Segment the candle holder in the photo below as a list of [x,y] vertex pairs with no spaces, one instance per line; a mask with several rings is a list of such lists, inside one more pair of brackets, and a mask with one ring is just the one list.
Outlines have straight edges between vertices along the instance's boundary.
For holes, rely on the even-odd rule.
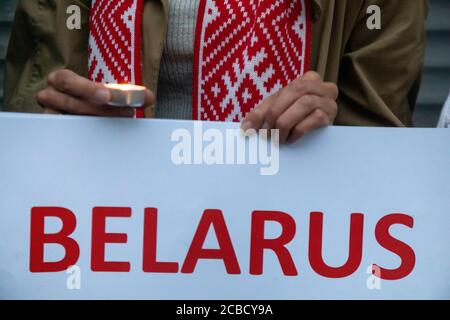
[[136,108],[143,107],[145,103],[145,92],[146,88],[142,86],[127,84],[106,84],[105,86],[110,90],[111,94],[111,99],[108,105],[115,107],[131,107]]

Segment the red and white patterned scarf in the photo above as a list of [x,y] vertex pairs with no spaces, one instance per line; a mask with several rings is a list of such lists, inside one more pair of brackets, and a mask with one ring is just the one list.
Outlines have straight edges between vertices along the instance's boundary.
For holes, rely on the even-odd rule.
[[[89,56],[88,67],[88,76],[90,80],[103,83],[133,84],[142,85],[142,62],[141,58],[142,42],[142,28],[143,0],[92,0],[90,19]],[[143,110],[137,108],[136,117],[143,118],[144,114]]]
[[[263,100],[303,74],[309,69],[311,46],[311,28],[309,0],[200,0],[195,46],[193,98],[193,120],[231,121],[238,122]],[[142,84],[141,70],[142,66],[141,56],[143,0],[92,0],[89,47],[89,78],[97,82]]]

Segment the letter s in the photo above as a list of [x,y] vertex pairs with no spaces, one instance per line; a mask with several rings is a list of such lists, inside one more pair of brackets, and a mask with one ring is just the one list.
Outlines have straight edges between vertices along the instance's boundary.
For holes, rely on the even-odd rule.
[[376,265],[373,267],[379,268],[381,279],[388,280],[399,280],[408,276],[414,269],[416,259],[414,251],[410,246],[399,240],[391,236],[389,232],[390,227],[395,224],[401,224],[410,228],[413,228],[414,223],[414,219],[410,216],[403,214],[392,214],[384,217],[376,224],[375,235],[378,243],[384,248],[394,253],[400,257],[401,263],[397,269],[386,269]]

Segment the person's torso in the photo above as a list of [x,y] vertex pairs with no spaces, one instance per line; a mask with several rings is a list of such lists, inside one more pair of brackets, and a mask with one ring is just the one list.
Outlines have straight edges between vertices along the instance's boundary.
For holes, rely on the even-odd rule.
[[188,119],[192,118],[193,70],[195,33],[198,11],[200,0],[171,0],[169,3],[169,14],[166,41],[160,67],[158,90],[158,96],[155,114],[157,118],[178,119]]

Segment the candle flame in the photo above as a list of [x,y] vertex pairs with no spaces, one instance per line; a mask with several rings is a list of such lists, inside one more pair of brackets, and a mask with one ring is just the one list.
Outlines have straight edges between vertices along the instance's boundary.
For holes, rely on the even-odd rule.
[[106,87],[110,89],[112,89],[124,91],[142,91],[146,89],[145,87],[136,85],[128,84],[105,84]]

